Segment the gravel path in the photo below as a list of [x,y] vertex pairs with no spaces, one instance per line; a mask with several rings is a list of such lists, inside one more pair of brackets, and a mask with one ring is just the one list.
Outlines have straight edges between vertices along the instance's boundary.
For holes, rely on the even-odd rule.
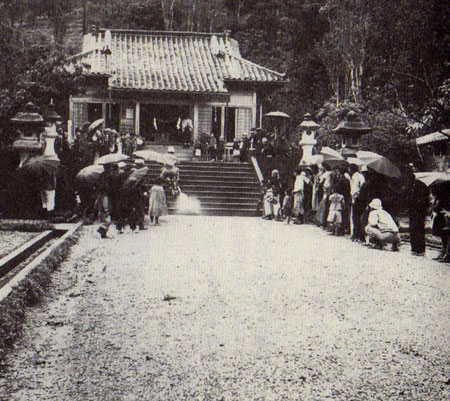
[[10,231],[6,231],[0,230],[0,259],[7,255],[14,250],[24,244],[28,241],[40,234],[37,232],[28,232]]
[[170,216],[161,225],[137,234],[129,233],[102,241],[96,237],[94,227],[87,227],[69,259],[55,276],[54,287],[45,304],[31,312],[27,324],[27,333],[11,357],[9,370],[0,379],[0,392],[5,400],[62,400],[66,401],[107,400],[426,400],[450,400],[450,266],[410,255],[406,246],[398,253],[372,250],[343,238],[331,237],[314,226],[295,226],[249,218]]

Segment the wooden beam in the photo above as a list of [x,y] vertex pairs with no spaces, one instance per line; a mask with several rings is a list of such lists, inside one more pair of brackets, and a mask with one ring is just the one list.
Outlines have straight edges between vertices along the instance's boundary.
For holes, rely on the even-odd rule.
[[135,135],[139,135],[140,133],[140,103],[138,102],[136,102],[135,107]]

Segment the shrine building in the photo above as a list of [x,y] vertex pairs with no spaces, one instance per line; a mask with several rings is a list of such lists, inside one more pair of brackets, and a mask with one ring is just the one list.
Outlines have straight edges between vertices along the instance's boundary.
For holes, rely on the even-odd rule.
[[192,141],[202,133],[214,133],[227,143],[248,133],[252,127],[260,126],[262,111],[260,98],[286,82],[286,76],[254,63],[241,57],[238,43],[229,37],[229,33],[164,32],[125,30],[100,30],[84,35],[82,52],[70,59],[75,64],[82,65],[86,72],[86,90],[84,95],[70,97],[71,133],[86,122],[104,118],[106,122],[105,126],[121,132],[127,131],[142,135],[149,143],[176,142],[181,122],[190,120],[193,126]]

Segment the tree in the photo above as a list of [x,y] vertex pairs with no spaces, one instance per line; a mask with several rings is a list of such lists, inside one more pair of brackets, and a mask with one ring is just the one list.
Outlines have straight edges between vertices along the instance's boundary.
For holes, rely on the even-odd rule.
[[370,30],[370,17],[363,0],[327,0],[320,10],[327,20],[329,25],[329,31],[316,48],[317,54],[324,64],[330,79],[330,83],[337,102],[350,100],[358,103],[362,102],[362,82],[367,54],[368,41]]

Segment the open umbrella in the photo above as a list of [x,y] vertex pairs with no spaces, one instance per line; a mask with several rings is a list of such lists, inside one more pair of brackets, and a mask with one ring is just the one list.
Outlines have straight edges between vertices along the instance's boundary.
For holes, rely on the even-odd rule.
[[416,178],[416,179],[424,183],[428,187],[439,184],[448,183],[450,182],[450,174],[449,174],[442,172],[419,172],[414,174]]
[[54,156],[40,155],[29,158],[23,163],[22,169],[26,172],[31,174],[37,177],[39,177],[47,175],[47,176],[55,174],[57,170],[60,163],[59,159]]
[[346,165],[346,161],[344,157],[338,152],[328,147],[323,147],[318,155],[313,155],[313,163],[316,164],[326,163],[328,165],[333,168]]
[[102,118],[97,120],[96,120],[90,124],[88,128],[88,132],[91,132],[103,124],[106,121]]
[[84,168],[78,172],[75,178],[77,183],[81,185],[90,187],[95,185],[99,180],[100,176],[104,171],[104,167],[101,165],[91,165]]
[[289,115],[283,112],[279,111],[272,111],[274,112],[270,112],[264,115],[266,117],[274,117],[285,118],[289,119],[290,117]]
[[349,164],[354,164],[358,166],[360,166],[364,165],[364,162],[363,162],[359,159],[355,157],[350,157],[346,159]]
[[95,164],[98,165],[113,163],[117,163],[121,161],[125,160],[129,158],[129,156],[119,153],[112,153],[101,157],[96,160]]
[[337,151],[328,147],[323,147],[319,153],[322,155],[323,155],[325,161],[328,159],[345,160],[345,158]]
[[394,178],[398,178],[401,177],[401,172],[397,166],[383,156],[373,152],[367,151],[357,151],[357,158],[361,161],[362,165],[366,165],[366,166],[383,175]]
[[56,175],[60,161],[54,156],[39,155],[30,158],[23,163],[21,170],[23,171],[24,175],[29,182],[35,185],[43,186],[48,186],[52,187],[55,185],[56,181],[55,182]]
[[131,173],[124,183],[122,188],[126,191],[134,189],[135,187],[141,183],[148,177],[149,169],[148,167],[143,167]]
[[133,156],[144,159],[146,161],[151,161],[164,164],[174,164],[168,159],[170,159],[167,155],[159,153],[155,151],[149,150],[142,150],[138,151],[134,151]]

